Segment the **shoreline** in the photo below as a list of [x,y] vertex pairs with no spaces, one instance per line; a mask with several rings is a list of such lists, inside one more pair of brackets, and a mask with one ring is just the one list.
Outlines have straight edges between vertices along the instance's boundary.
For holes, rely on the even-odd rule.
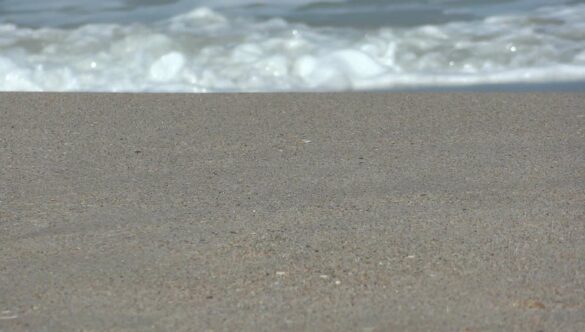
[[585,230],[583,224],[585,213],[585,93],[342,93],[212,94],[2,93],[0,100],[0,331],[49,330],[262,330],[361,331],[416,330],[474,331],[489,330],[585,330]]
[[556,82],[543,82],[499,83],[487,83],[464,85],[442,86],[427,86],[408,88],[401,88],[393,89],[386,92],[430,92],[457,93],[461,92],[470,93],[484,92],[497,93],[547,93],[569,92],[576,93],[585,92],[585,81],[560,81]]
[[439,86],[428,85],[408,86],[377,89],[347,90],[338,91],[332,90],[301,90],[289,91],[285,90],[281,91],[225,91],[203,92],[198,93],[190,92],[156,91],[85,91],[4,91],[0,90],[0,94],[17,93],[74,94],[121,94],[134,95],[139,94],[158,95],[162,94],[177,95],[198,95],[247,94],[263,95],[266,94],[274,95],[285,94],[343,94],[352,93],[356,94],[367,93],[480,93],[581,93],[585,92],[585,81],[578,81],[529,82],[491,83],[456,84]]

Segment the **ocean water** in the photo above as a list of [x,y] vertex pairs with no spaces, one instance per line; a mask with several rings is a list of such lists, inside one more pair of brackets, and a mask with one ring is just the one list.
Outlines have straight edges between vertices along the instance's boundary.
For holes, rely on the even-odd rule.
[[57,91],[167,91],[175,92],[379,90],[424,87],[467,87],[471,85],[573,82],[585,82],[585,0],[283,0],[277,1],[243,0],[0,0],[0,90]]

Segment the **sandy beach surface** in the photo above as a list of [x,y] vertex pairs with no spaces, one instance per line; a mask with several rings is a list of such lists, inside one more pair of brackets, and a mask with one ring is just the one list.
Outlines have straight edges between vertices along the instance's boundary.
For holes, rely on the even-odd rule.
[[328,331],[558,331],[585,331],[585,94],[581,93],[461,93],[219,94],[110,94],[0,93],[0,331],[268,331],[289,330]]

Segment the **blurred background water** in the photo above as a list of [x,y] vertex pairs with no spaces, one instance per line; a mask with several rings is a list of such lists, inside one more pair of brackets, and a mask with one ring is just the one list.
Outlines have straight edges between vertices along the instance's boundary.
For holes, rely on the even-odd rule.
[[384,90],[390,89],[454,87],[464,89],[471,86],[497,84],[511,90],[517,85],[538,83],[548,85],[582,87],[585,80],[585,0],[283,0],[277,1],[239,0],[0,0],[0,90],[67,91],[170,91],[174,92]]

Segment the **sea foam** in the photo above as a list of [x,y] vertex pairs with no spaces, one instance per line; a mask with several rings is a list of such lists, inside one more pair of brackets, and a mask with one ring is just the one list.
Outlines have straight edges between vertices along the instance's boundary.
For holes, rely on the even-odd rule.
[[416,27],[363,29],[336,27],[317,27],[275,19],[262,20],[222,14],[209,8],[200,8],[148,25],[138,23],[120,24],[88,24],[73,28],[28,28],[11,24],[0,24],[0,90],[59,91],[172,91],[195,92],[232,91],[278,91],[378,89],[426,85],[435,86],[512,82],[544,82],[585,80],[585,4],[540,8],[521,15],[493,16],[478,20]]

